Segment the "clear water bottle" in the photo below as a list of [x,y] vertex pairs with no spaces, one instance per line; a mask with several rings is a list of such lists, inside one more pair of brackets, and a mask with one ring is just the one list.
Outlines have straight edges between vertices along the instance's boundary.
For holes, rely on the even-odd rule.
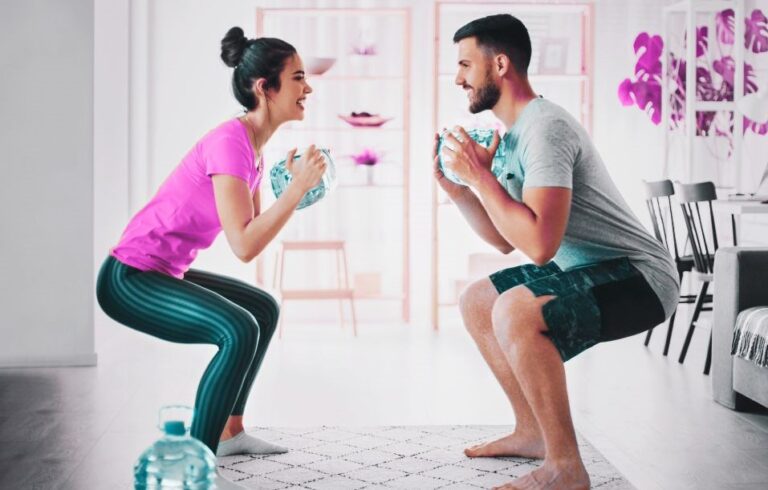
[[[328,149],[319,149],[320,152],[326,163],[326,169],[319,183],[305,194],[299,203],[296,209],[301,209],[317,202],[330,192],[335,184],[336,173],[335,166]],[[271,185],[276,198],[280,197],[292,180],[292,176],[286,166],[286,160],[284,159],[274,165],[270,172]],[[294,162],[300,159],[301,155],[294,155]]]
[[[445,137],[450,131],[446,130],[440,134],[437,151],[440,156],[439,161],[439,166],[446,178],[455,183],[461,185],[467,185],[457,175],[445,166],[442,159],[441,150],[444,143]],[[486,148],[490,147],[493,140],[494,129],[468,129],[467,132],[472,139]],[[500,142],[492,162],[491,172],[498,178],[504,168],[506,156],[506,148],[504,142],[504,138]],[[454,134],[457,138],[459,136]]]
[[164,490],[168,489],[189,490],[207,490],[216,488],[215,482],[216,474],[216,460],[211,450],[201,442],[188,434],[188,429],[191,421],[192,409],[184,406],[167,406],[160,409],[160,423],[158,427],[164,432],[164,436],[144,451],[134,466],[134,490]]

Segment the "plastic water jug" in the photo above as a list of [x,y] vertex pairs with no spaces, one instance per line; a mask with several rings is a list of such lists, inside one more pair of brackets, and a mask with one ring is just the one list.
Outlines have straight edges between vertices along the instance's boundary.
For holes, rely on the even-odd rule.
[[[440,156],[439,161],[439,166],[446,178],[455,183],[461,185],[467,185],[458,177],[451,170],[444,166],[441,151],[444,143],[445,137],[450,131],[445,130],[440,135],[437,151]],[[500,142],[492,162],[491,172],[498,178],[504,168],[506,156],[506,148],[504,142],[504,138]],[[493,140],[493,135],[494,131],[491,129],[470,129],[466,131],[472,139],[486,148],[490,147]],[[456,134],[453,135],[460,139]]]
[[200,441],[190,436],[188,432],[192,412],[191,408],[182,406],[167,406],[160,409],[160,421],[159,428],[164,432],[163,436],[143,452],[134,466],[134,490],[165,490],[169,489],[190,490],[207,490],[216,488],[214,481],[216,477],[216,460],[211,450]]
[[[296,209],[301,209],[311,205],[318,201],[328,194],[335,185],[336,175],[336,171],[334,163],[330,155],[330,151],[326,149],[319,150],[326,163],[326,169],[319,183],[305,194],[299,203]],[[270,172],[271,185],[276,198],[280,197],[292,180],[292,176],[286,166],[286,160],[284,159],[274,165]],[[294,155],[294,162],[300,159],[301,155]]]

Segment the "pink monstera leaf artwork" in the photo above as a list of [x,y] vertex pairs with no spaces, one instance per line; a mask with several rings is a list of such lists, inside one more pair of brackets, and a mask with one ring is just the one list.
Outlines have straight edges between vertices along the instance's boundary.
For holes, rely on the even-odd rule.
[[755,9],[747,19],[745,19],[746,24],[745,41],[745,47],[755,53],[762,53],[768,51],[768,19],[759,9]]
[[620,84],[618,93],[621,103],[626,106],[636,105],[648,114],[654,124],[659,124],[661,120],[661,54],[663,50],[663,42],[661,37],[657,35],[651,36],[645,32],[638,35],[634,43],[634,51],[637,56],[637,61],[635,65],[635,79],[626,79]]
[[[715,13],[715,34],[711,41],[708,26],[697,26],[696,31],[696,72],[696,101],[734,101],[734,79],[736,64],[731,54],[732,46],[735,42],[735,16],[732,8]],[[625,106],[636,106],[645,112],[654,124],[658,125],[661,121],[662,90],[661,67],[664,42],[660,36],[642,32],[636,37],[633,48],[637,59],[634,69],[634,77],[623,80],[618,88],[619,101]],[[686,94],[686,61],[668,50],[667,71],[670,80],[669,109],[671,127],[677,127],[684,121]],[[768,18],[758,9],[754,9],[750,16],[744,19],[745,25],[744,45],[746,49],[756,54],[768,51]],[[713,135],[727,137],[730,141],[734,125],[733,114],[724,119],[716,117],[716,113],[711,111],[698,111],[695,117],[696,135]],[[758,91],[755,71],[752,65],[744,63],[744,94]],[[768,124],[759,124],[744,117],[744,132],[750,130],[762,135],[768,133]],[[713,42],[717,45],[717,49],[710,49]],[[683,46],[685,50],[686,37],[684,33]]]
[[729,45],[734,44],[735,36],[735,21],[734,12],[731,8],[717,13],[715,16],[716,34],[718,42]]

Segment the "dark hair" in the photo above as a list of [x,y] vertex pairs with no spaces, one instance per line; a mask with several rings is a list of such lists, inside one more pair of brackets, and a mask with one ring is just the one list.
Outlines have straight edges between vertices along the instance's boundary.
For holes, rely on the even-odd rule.
[[291,44],[276,38],[267,38],[249,39],[245,37],[244,32],[240,27],[232,27],[221,41],[221,58],[226,65],[233,68],[232,85],[234,96],[248,111],[257,108],[258,102],[252,91],[253,80],[260,78],[266,78],[264,89],[280,90],[280,75],[287,59],[296,54],[296,50]]
[[453,38],[454,44],[465,38],[475,37],[478,45],[486,51],[495,54],[504,54],[509,57],[516,72],[521,75],[526,76],[531,57],[531,42],[527,27],[517,18],[508,14],[497,14],[473,20],[456,31]]

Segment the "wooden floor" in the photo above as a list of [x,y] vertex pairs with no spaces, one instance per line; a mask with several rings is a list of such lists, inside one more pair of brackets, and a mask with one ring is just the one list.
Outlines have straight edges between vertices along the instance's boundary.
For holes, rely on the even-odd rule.
[[[159,434],[155,427],[157,410],[162,404],[192,403],[197,381],[214,349],[206,346],[182,346],[161,342],[108,322],[97,327],[98,368],[0,370],[0,488],[17,489],[35,488],[97,489],[120,488],[130,484],[132,462]],[[287,323],[284,339],[274,340],[246,408],[246,426],[513,424],[509,406],[470,340],[458,324],[446,326],[437,336],[424,325],[361,325],[358,339],[335,325],[298,325]],[[566,364],[576,429],[639,489],[768,488],[768,414],[737,414],[711,401],[710,378],[701,375],[708,329],[696,333],[687,363],[681,367],[674,356],[666,358],[660,354],[663,335],[657,332],[649,349],[637,337],[598,346]],[[679,350],[683,327],[678,327],[673,344],[675,355]]]

